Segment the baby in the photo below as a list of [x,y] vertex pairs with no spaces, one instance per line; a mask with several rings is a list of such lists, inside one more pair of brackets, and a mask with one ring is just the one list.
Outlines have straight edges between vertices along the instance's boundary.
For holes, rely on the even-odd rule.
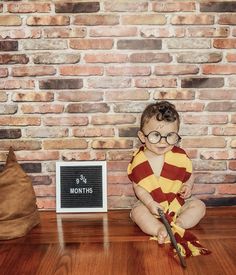
[[131,218],[141,229],[145,233],[156,237],[159,244],[168,241],[168,234],[163,224],[158,218],[158,208],[160,208],[174,218],[176,225],[184,229],[192,228],[202,219],[205,214],[205,204],[200,200],[191,196],[192,195],[193,181],[191,176],[192,170],[192,164],[185,151],[177,146],[181,138],[178,133],[180,122],[179,115],[174,105],[166,101],[161,101],[147,106],[142,114],[140,128],[138,132],[138,136],[143,145],[134,155],[128,167],[128,176],[133,183],[133,187],[138,200],[131,211]]

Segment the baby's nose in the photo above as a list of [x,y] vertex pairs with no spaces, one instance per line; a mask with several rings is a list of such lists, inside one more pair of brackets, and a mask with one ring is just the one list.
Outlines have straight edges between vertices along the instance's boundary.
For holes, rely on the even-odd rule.
[[162,144],[166,144],[166,138],[165,137],[161,137],[161,139],[159,143]]

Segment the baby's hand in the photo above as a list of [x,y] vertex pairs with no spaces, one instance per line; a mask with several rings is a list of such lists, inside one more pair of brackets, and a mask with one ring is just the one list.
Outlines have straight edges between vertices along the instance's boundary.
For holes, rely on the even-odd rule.
[[183,184],[180,189],[179,192],[181,198],[186,199],[190,197],[192,193],[192,186],[187,184]]
[[159,208],[163,210],[164,210],[163,206],[160,205],[160,204],[153,200],[153,201],[150,202],[147,206],[150,212],[154,215],[159,217],[159,214],[157,209]]

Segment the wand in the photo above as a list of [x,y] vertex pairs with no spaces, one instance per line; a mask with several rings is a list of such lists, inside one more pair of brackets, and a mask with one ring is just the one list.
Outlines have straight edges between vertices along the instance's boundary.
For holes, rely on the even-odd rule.
[[172,231],[169,223],[166,218],[163,210],[159,208],[158,207],[158,212],[163,223],[170,237],[171,242],[174,247],[175,248],[181,264],[182,266],[182,267],[186,268],[187,267],[185,259],[183,258],[177,245],[177,243]]

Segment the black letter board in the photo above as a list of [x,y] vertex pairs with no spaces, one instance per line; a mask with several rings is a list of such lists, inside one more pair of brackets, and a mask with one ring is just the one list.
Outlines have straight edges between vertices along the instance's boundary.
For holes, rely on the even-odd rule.
[[56,212],[107,212],[107,178],[106,161],[78,161],[76,162],[56,162]]

